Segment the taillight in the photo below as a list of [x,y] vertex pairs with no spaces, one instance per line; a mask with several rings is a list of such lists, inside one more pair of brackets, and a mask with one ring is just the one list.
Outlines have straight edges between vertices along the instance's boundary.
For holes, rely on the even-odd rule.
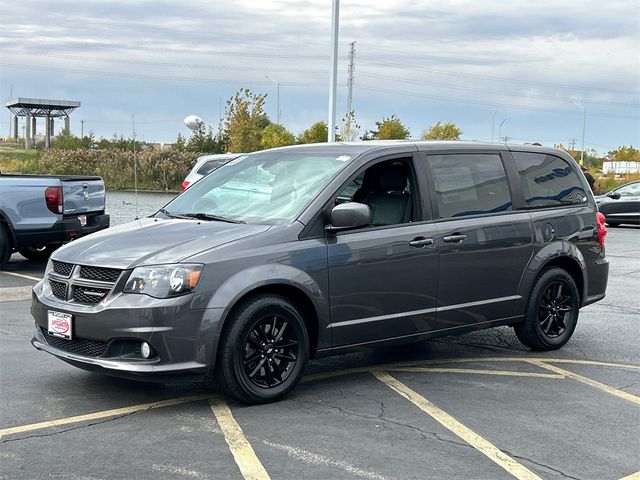
[[190,182],[186,180],[184,182],[183,180],[182,186],[182,190],[184,190],[189,186]]
[[63,214],[63,194],[61,185],[54,187],[47,187],[45,191],[45,199],[47,208],[54,214]]
[[599,244],[603,247],[605,242],[605,237],[607,234],[607,229],[605,225],[606,217],[600,212],[596,212],[597,227]]

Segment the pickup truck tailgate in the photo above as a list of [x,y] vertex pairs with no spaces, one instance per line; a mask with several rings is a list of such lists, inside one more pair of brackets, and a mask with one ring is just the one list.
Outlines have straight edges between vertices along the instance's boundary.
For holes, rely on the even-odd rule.
[[70,214],[79,214],[104,211],[105,207],[105,190],[103,182],[100,177],[67,178],[63,177],[60,178],[63,190],[63,212],[65,215]]

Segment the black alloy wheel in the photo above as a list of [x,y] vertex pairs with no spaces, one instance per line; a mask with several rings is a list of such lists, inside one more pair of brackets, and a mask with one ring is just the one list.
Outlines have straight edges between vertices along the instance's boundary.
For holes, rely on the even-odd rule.
[[254,404],[265,403],[277,400],[286,395],[300,380],[309,355],[309,339],[305,322],[297,307],[285,298],[274,295],[260,295],[245,301],[234,309],[224,327],[220,342],[215,373],[219,384],[225,392],[243,403]]
[[519,340],[525,345],[535,350],[553,350],[561,347],[570,339],[577,325],[580,303],[580,296],[575,281],[568,272],[560,268],[549,268],[540,274],[531,291],[527,304],[523,321],[513,326]]
[[571,315],[573,302],[573,298],[570,290],[563,281],[558,280],[549,284],[544,291],[538,305],[538,319],[541,330],[550,338],[556,338],[563,334],[566,330],[566,323],[567,317]]
[[289,324],[285,317],[275,314],[263,316],[256,321],[246,337],[243,362],[245,373],[252,383],[263,388],[270,388],[283,384],[293,370],[299,354],[299,341],[294,329],[288,328]]

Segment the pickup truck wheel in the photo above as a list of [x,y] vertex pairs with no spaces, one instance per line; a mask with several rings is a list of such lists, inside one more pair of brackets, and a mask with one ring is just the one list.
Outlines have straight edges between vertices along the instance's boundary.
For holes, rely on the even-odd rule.
[[47,245],[43,247],[26,247],[19,249],[19,253],[26,258],[32,261],[42,261],[47,260],[50,256],[60,245]]
[[216,372],[218,382],[224,392],[244,403],[259,404],[275,401],[285,396],[297,383],[301,377],[309,355],[309,339],[305,323],[301,315],[294,305],[282,297],[271,295],[261,295],[243,304],[232,313],[224,330],[220,342]]
[[7,227],[4,224],[0,223],[0,267],[4,266],[9,260],[11,256],[11,241]]
[[562,347],[570,339],[577,324],[580,302],[580,296],[574,280],[565,270],[558,268],[551,268],[543,272],[538,278],[530,294],[525,313],[524,321],[514,326],[515,334],[523,344],[535,350],[553,350]]

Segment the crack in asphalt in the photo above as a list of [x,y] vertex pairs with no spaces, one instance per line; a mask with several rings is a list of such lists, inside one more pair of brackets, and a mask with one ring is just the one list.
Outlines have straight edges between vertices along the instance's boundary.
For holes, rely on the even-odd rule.
[[[394,420],[384,417],[384,402],[380,401],[375,401],[380,404],[381,413],[375,416],[360,414],[348,411],[337,405],[330,403],[323,403],[322,405],[336,410],[341,414],[348,417],[353,417],[371,420],[379,420],[386,423],[408,428],[417,432],[422,438],[427,439],[432,437],[442,442],[473,449],[473,447],[465,442],[459,442],[447,438],[441,437],[439,433],[435,432],[427,431],[413,425]],[[356,394],[358,396],[371,400],[371,398]],[[321,406],[321,405],[315,403],[311,404],[316,407]],[[309,404],[310,402],[302,402]],[[318,409],[315,410],[322,410],[322,408]]]
[[571,476],[556,468],[550,466],[543,463],[538,462],[526,457],[514,454],[506,450],[501,450],[510,456],[519,460],[523,460],[531,463],[537,466],[541,467],[559,474],[563,477],[574,480],[584,480],[579,477]]
[[21,441],[33,438],[39,438],[50,437],[65,433],[70,431],[82,429],[115,421],[135,414],[145,410],[140,410],[105,419],[100,421],[93,422],[83,425],[76,426],[53,432],[49,433],[35,434],[17,438],[12,438],[4,440],[0,440],[0,444],[15,442]]

